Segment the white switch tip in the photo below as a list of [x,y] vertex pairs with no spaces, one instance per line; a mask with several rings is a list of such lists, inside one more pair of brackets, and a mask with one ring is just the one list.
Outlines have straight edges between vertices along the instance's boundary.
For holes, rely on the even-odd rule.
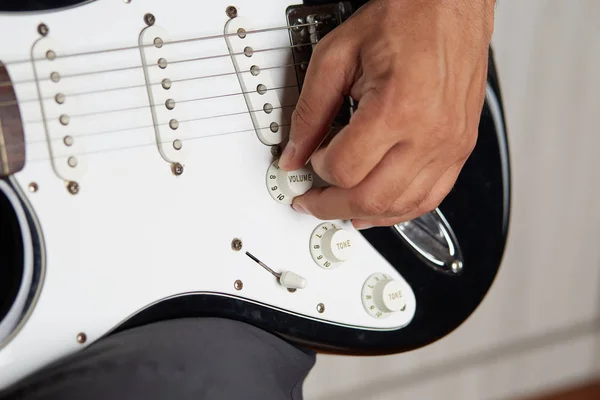
[[305,288],[307,283],[305,278],[301,276],[290,271],[286,271],[281,273],[279,280],[280,283],[283,287],[291,289],[301,289]]

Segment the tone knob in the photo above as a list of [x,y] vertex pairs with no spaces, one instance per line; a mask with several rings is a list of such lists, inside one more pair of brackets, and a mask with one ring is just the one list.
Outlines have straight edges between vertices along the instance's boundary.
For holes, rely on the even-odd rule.
[[390,277],[381,273],[377,273],[370,276],[365,282],[362,289],[362,302],[365,309],[371,316],[379,319],[388,317],[392,313],[406,310],[407,306],[403,292],[405,286],[399,281],[394,280]]
[[303,194],[310,190],[313,184],[313,172],[306,168],[290,171],[285,171],[280,169],[276,159],[270,166],[267,172],[267,188],[272,198],[282,204],[291,204],[294,198]]
[[339,227],[332,223],[322,223],[313,232],[310,239],[310,250],[312,258],[317,264],[323,268],[329,269],[337,267],[342,263],[352,258],[356,244],[352,233]]

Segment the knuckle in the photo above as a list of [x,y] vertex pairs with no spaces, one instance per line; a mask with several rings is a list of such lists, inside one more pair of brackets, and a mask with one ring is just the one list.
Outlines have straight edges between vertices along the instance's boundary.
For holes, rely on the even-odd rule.
[[442,199],[439,199],[433,196],[431,196],[422,200],[417,204],[416,208],[416,212],[420,215],[426,214],[432,211],[436,208],[438,207],[441,202]]
[[460,135],[457,143],[459,150],[459,159],[462,161],[466,160],[470,155],[474,149],[476,145],[478,137],[478,128],[474,128],[466,130]]
[[328,219],[328,217],[324,211],[320,209],[317,208],[312,210],[311,209],[310,213],[312,216],[320,220],[324,220]]
[[404,199],[394,205],[393,210],[393,214],[396,216],[401,216],[415,213],[420,211],[424,204],[427,200],[429,195],[429,191],[422,190],[413,195],[408,199]]
[[372,194],[360,197],[356,202],[356,208],[359,215],[364,215],[375,216],[386,215],[390,207],[390,202],[386,197],[381,194]]
[[305,97],[300,96],[294,110],[292,114],[292,125],[301,130],[309,128],[311,125],[312,117],[310,116],[314,115],[314,111],[313,107],[309,101]]
[[330,164],[329,168],[329,174],[333,183],[342,188],[348,189],[353,187],[359,183],[357,177],[351,173],[347,165],[341,160],[340,161]]

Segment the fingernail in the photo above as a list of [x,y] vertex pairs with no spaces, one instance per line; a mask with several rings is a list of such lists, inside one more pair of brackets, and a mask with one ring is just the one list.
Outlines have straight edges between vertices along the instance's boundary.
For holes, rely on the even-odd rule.
[[292,203],[292,207],[295,211],[306,214],[310,214],[299,204],[294,203],[293,205]]
[[354,225],[357,230],[363,230],[371,228],[375,226],[370,223],[365,221],[361,221],[359,222],[355,222]]
[[292,159],[296,150],[295,144],[290,139],[286,145],[282,153],[278,163],[280,168],[285,168],[286,166]]

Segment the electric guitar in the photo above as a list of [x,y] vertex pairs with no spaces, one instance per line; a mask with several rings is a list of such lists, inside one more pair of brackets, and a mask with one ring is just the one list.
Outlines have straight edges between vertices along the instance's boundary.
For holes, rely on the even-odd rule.
[[[104,0],[51,10],[0,13],[0,32],[3,38],[0,55],[0,389],[62,357],[82,349],[105,336],[124,329],[167,318],[214,316],[243,321],[319,351],[341,354],[378,355],[411,351],[440,339],[462,324],[476,309],[492,285],[503,255],[509,223],[510,188],[509,159],[501,97],[491,54],[485,105],[481,117],[478,142],[453,189],[437,210],[406,223],[357,232],[349,221],[325,221],[294,212],[289,205],[294,197],[325,183],[308,167],[284,173],[276,164],[315,44],[357,9],[349,2],[316,5],[277,0],[194,1]],[[356,104],[348,97],[331,126],[332,136],[347,124]]]

